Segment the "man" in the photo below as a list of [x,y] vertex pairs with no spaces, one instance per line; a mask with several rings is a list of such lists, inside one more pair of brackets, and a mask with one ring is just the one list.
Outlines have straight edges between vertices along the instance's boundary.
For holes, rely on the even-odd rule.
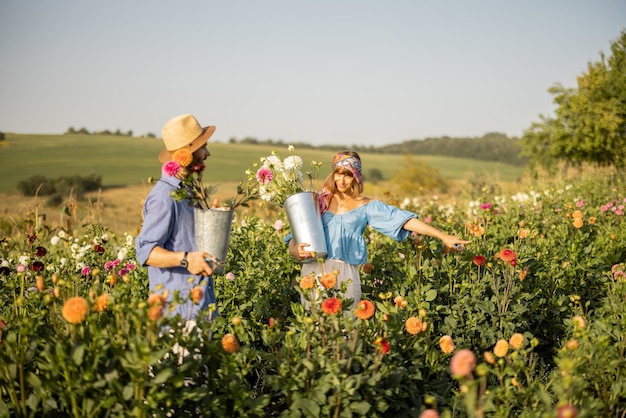
[[[191,162],[182,167],[174,174],[164,169],[161,179],[154,186],[145,201],[143,211],[144,222],[140,232],[136,239],[136,256],[140,265],[147,266],[151,292],[167,296],[166,313],[173,315],[179,314],[187,321],[193,320],[200,311],[212,307],[211,318],[217,315],[215,294],[212,277],[213,269],[205,260],[214,258],[211,254],[196,250],[194,231],[194,210],[187,200],[179,201],[172,197],[170,193],[183,187],[181,183],[186,177],[204,169],[204,162],[210,155],[207,142],[215,130],[215,126],[202,127],[194,116],[186,114],[175,117],[167,122],[162,129],[162,136],[165,147],[159,155],[159,162],[171,164],[174,152],[183,149],[187,149],[193,158]],[[195,302],[190,299],[192,288]],[[203,289],[200,293],[197,288]]]

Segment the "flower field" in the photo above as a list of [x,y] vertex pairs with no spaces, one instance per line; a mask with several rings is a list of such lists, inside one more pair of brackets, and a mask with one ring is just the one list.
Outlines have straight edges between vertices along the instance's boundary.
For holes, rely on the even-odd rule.
[[[407,199],[398,203],[444,231],[473,240],[464,252],[443,253],[440,241],[417,236],[399,244],[373,231],[367,231],[369,263],[362,266],[363,298],[353,311],[336,286],[335,272],[302,279],[282,240],[288,230],[283,213],[269,220],[240,215],[234,221],[225,275],[215,276],[219,316],[210,322],[207,315],[190,324],[169,316],[162,294],[148,294],[147,270],[135,264],[133,235],[115,236],[102,225],[92,224],[78,230],[45,229],[28,219],[2,240],[0,250],[0,416],[26,417],[211,416],[359,417],[626,417],[626,187],[623,176],[615,175],[520,192],[510,196],[483,195],[457,206]],[[300,302],[301,294],[308,298],[318,286],[324,296],[306,311]],[[202,299],[192,288],[190,298]]]

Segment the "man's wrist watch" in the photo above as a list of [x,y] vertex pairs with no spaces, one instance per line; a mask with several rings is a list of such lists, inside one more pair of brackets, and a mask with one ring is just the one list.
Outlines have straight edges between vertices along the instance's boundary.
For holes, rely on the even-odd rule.
[[188,257],[188,252],[185,252],[183,257],[180,261],[180,266],[187,268],[188,266],[187,255]]

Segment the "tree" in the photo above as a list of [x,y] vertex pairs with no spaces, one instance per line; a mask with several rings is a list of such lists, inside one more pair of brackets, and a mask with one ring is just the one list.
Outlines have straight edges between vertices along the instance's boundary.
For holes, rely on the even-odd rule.
[[393,176],[393,181],[404,195],[414,195],[419,194],[424,191],[435,191],[446,192],[448,188],[447,181],[441,175],[438,170],[424,162],[416,159],[411,155],[406,154],[403,164],[404,168]]
[[565,88],[558,84],[548,90],[554,97],[553,101],[557,107],[554,118],[541,117],[541,122],[532,124],[522,137],[523,155],[529,156],[531,163],[550,168],[560,161],[567,165],[581,166],[585,162],[603,166],[613,166],[619,170],[626,167],[626,31],[623,31],[618,39],[611,44],[611,56],[607,58],[601,52],[599,62],[589,63],[587,71],[577,78],[577,88]]

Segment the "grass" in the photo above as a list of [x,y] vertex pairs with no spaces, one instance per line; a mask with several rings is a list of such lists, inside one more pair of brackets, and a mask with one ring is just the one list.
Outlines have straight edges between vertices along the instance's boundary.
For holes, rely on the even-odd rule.
[[[104,186],[142,185],[149,177],[160,178],[160,164],[156,158],[163,145],[161,139],[87,135],[40,135],[6,134],[6,140],[1,143],[0,152],[3,162],[0,166],[0,193],[16,193],[18,182],[37,174],[50,178],[71,175],[86,175],[94,173],[101,175]],[[497,163],[482,162],[477,160],[430,156],[420,156],[412,161],[407,161],[404,155],[362,153],[365,175],[373,168],[379,169],[385,179],[390,179],[407,164],[422,161],[441,172],[443,176],[456,180],[479,174],[494,175],[502,181],[514,181],[522,176],[523,168]],[[236,182],[245,178],[245,169],[249,168],[263,156],[268,155],[275,147],[268,145],[210,143],[211,158],[207,162],[208,167],[205,177],[206,183]],[[324,161],[320,174],[324,177],[329,170],[328,163],[332,158],[334,152],[314,149],[296,149],[305,162],[312,160]],[[287,149],[277,149],[283,158],[288,155]]]
[[[53,179],[61,176],[98,174],[102,176],[103,190],[87,195],[87,200],[79,203],[73,221],[82,223],[99,222],[118,234],[125,232],[135,234],[140,226],[143,201],[152,187],[147,179],[160,177],[161,165],[157,158],[162,146],[161,139],[87,135],[40,135],[6,134],[6,141],[0,141],[0,214],[5,222],[16,223],[20,219],[31,219],[38,214],[45,214],[47,226],[52,227],[62,225],[67,219],[59,208],[46,206],[44,197],[40,199],[21,196],[17,190],[17,183],[34,175],[40,175]],[[400,155],[362,153],[366,183],[365,195],[383,200],[385,192],[394,189],[393,176],[411,164],[425,163],[437,170],[453,184],[449,194],[454,195],[456,191],[465,190],[468,183],[479,183],[478,179],[487,179],[491,182],[514,184],[523,176],[523,169],[505,164],[482,162],[477,160],[427,156],[411,157]],[[276,146],[210,142],[211,157],[207,161],[204,183],[220,185],[215,196],[222,200],[234,196],[238,182],[245,179],[245,171],[262,157],[269,155]],[[307,164],[312,160],[324,162],[319,172],[322,180],[329,171],[329,164],[334,152],[315,149],[295,149]],[[375,184],[367,181],[368,170],[377,168],[386,180]],[[285,145],[277,149],[281,157],[289,155]]]

